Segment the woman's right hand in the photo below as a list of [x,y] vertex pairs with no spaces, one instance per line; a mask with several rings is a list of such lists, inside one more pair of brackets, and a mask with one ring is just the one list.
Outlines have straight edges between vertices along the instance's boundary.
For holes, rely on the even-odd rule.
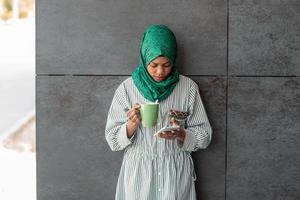
[[127,118],[127,127],[126,125],[127,133],[127,137],[130,138],[131,138],[138,126],[139,126],[141,122],[140,109],[139,111],[140,105],[137,103],[133,105],[133,106],[130,110],[126,112]]

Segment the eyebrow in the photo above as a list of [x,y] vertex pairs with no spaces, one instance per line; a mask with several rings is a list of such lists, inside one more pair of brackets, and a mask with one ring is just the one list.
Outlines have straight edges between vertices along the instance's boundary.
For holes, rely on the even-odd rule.
[[[161,65],[164,65],[166,64],[171,62],[168,61],[165,63]],[[152,62],[151,63],[158,65],[158,63]]]

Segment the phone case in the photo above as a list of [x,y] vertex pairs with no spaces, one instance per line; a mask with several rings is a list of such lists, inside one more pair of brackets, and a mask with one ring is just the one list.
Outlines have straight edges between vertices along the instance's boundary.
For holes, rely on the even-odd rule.
[[164,127],[155,133],[154,136],[156,136],[161,132],[168,131],[172,131],[177,130],[181,127],[169,126],[165,126],[167,127]]

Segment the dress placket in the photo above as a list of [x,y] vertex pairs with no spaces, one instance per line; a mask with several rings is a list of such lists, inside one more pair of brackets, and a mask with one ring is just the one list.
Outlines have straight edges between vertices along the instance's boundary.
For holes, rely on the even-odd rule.
[[[164,157],[163,156],[163,152],[162,152],[164,148],[163,149],[164,140],[166,139],[158,137],[157,138],[158,142],[157,146],[158,162],[158,168],[157,172],[158,182],[157,189],[160,197],[162,197],[163,187],[164,184],[163,183],[164,179],[163,181],[162,166]],[[163,118],[162,111],[163,110],[159,109],[158,122],[156,127],[157,129],[156,131],[160,130],[163,126]]]

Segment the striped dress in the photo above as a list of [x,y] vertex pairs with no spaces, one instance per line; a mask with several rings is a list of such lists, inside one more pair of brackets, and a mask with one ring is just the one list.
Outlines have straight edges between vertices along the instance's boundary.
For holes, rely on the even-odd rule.
[[[168,98],[160,102],[159,107],[159,111],[158,122],[156,126],[151,128],[145,128],[140,125],[131,138],[127,138],[126,127],[127,120],[124,108],[131,108],[134,103],[145,103],[150,102],[142,96],[137,89],[134,84],[131,77],[122,82],[115,92],[108,115],[105,133],[106,140],[113,151],[117,151],[124,150],[124,155],[116,189],[115,200],[196,200],[196,195],[194,183],[196,179],[193,163],[190,153],[207,147],[211,140],[212,131],[199,92],[197,84],[189,78],[180,74],[180,79],[172,93]],[[156,131],[168,124],[168,113],[170,109],[185,111],[189,113],[185,123],[185,129],[186,135],[183,143],[176,139],[170,140],[152,136]]]

